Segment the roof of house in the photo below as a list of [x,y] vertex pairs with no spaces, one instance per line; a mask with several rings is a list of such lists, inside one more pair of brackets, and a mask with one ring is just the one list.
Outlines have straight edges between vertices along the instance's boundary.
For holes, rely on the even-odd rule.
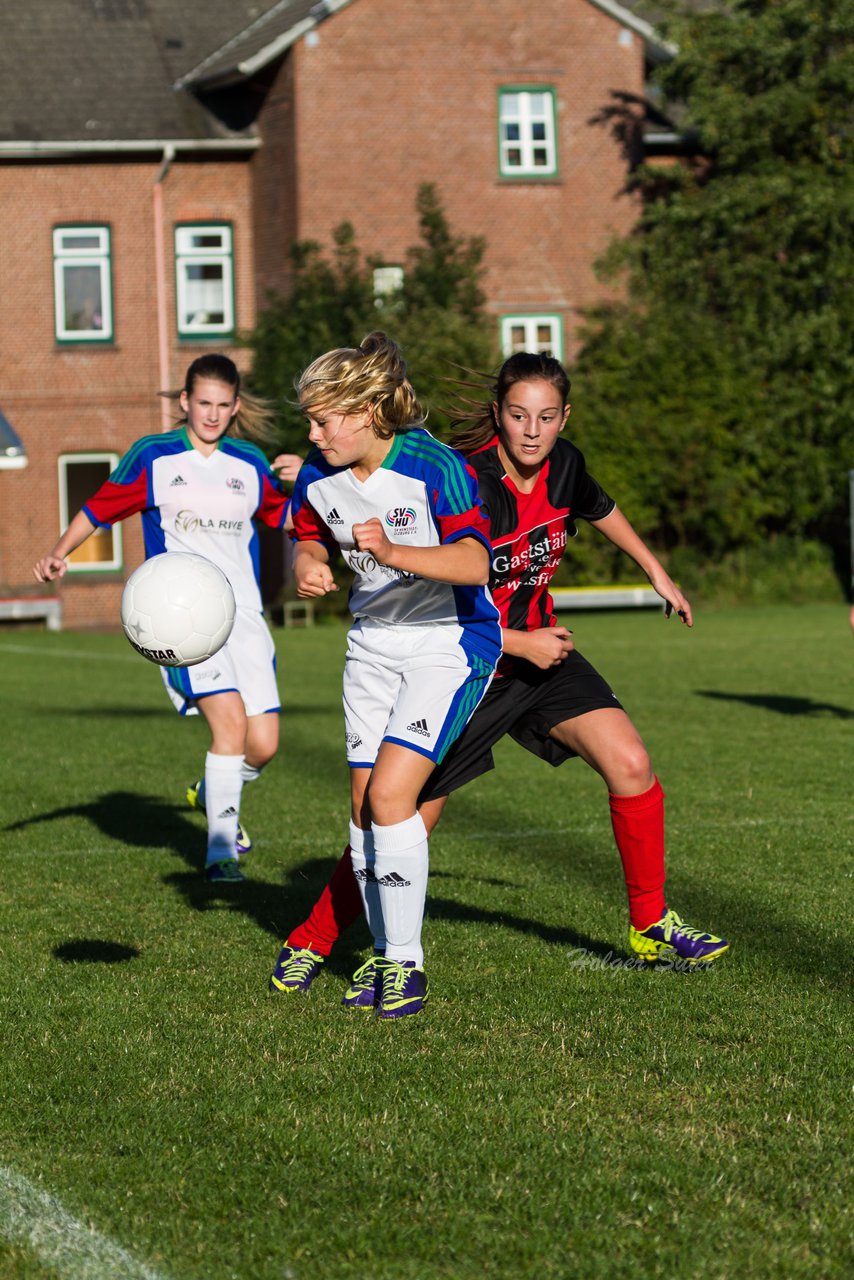
[[[126,151],[170,144],[187,148],[252,147],[258,143],[251,123],[234,118],[229,126],[203,94],[245,80],[280,56],[296,40],[355,0],[180,0],[3,0],[3,39],[0,43],[0,157],[87,151]],[[654,56],[666,56],[668,51],[642,16],[645,0],[586,0],[643,37]]]
[[258,0],[73,0],[3,0],[3,37],[0,43],[0,149],[9,155],[12,144],[85,143],[183,141],[212,144],[249,140],[247,130],[230,130],[191,93],[173,87],[188,69],[256,20],[270,5]]

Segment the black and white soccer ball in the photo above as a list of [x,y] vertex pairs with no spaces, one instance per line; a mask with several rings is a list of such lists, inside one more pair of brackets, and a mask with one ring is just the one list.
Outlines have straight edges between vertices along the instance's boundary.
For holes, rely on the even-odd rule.
[[197,664],[212,656],[225,644],[233,628],[236,608],[233,590],[225,574],[211,561],[200,555],[182,552],[166,552],[146,560],[128,579],[122,595],[121,618],[123,629],[133,648],[145,658],[161,666],[185,667]]

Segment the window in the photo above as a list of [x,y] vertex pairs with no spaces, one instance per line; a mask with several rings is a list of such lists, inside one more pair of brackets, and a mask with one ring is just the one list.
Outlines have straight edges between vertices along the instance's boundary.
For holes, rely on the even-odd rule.
[[[109,453],[85,453],[59,456],[60,527],[64,530],[83,505],[109,477],[119,461],[118,455]],[[120,524],[104,529],[96,528],[95,532],[68,557],[69,571],[116,570],[122,567],[122,538]]]
[[176,288],[179,336],[189,338],[230,335],[234,332],[234,312],[232,227],[225,224],[195,224],[175,227]]
[[551,355],[560,360],[563,358],[562,345],[562,328],[560,316],[555,315],[505,315],[501,320],[501,347],[505,357],[520,351],[536,352]]
[[555,176],[557,168],[554,91],[548,88],[507,88],[499,90],[499,168],[502,176]]
[[53,230],[55,321],[55,333],[58,342],[112,342],[113,336],[110,243],[110,229],[105,226],[62,226]]
[[373,285],[375,305],[380,309],[387,305],[394,305],[395,296],[402,290],[404,279],[404,272],[402,267],[398,265],[383,265],[373,269]]

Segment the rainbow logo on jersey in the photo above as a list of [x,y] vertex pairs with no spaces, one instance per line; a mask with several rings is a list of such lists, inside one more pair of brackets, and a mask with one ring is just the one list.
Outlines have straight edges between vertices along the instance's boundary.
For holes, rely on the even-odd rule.
[[385,516],[385,524],[395,532],[402,533],[414,532],[414,528],[417,518],[417,513],[413,508],[396,507],[389,510]]

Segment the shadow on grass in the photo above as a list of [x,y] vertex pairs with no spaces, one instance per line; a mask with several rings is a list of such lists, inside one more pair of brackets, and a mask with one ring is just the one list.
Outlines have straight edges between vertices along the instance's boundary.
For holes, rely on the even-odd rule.
[[[192,911],[224,910],[241,912],[278,942],[307,915],[335,866],[333,858],[314,858],[290,867],[280,882],[254,879],[249,859],[246,881],[236,884],[207,884],[202,875],[206,847],[200,826],[171,805],[150,796],[118,791],[79,805],[65,807],[8,825],[7,832],[69,817],[83,817],[123,847],[168,849],[182,860],[187,869],[164,876],[164,883],[179,893]],[[769,895],[726,894],[705,881],[690,884],[683,879],[686,916],[690,923],[720,931],[731,939],[733,951],[771,962],[779,971],[824,979],[830,987],[848,989],[853,958],[850,944],[809,924],[801,924],[796,913],[779,909]],[[581,948],[593,955],[622,958],[627,954],[607,942],[591,938],[565,925],[550,925],[529,917],[428,893],[428,918],[458,924],[500,927],[562,947]],[[348,977],[370,940],[364,920],[360,920],[338,941],[327,968]],[[126,957],[111,951],[122,944],[83,939],[68,942],[54,952],[59,960],[115,962]],[[592,865],[577,866],[574,870],[603,895],[613,892],[615,870],[610,852]],[[432,880],[479,880],[461,873],[436,872]],[[537,857],[536,848],[529,848],[528,857]]]
[[117,791],[108,793],[84,803],[66,806],[29,817],[6,826],[3,830],[14,831],[65,818],[84,818],[111,840],[126,846],[141,848],[165,848],[188,860],[201,871],[205,860],[204,839],[197,824],[177,811],[174,805],[165,803],[157,798],[132,792]]
[[828,715],[843,719],[854,719],[854,710],[826,702],[816,701],[808,697],[766,694],[741,694],[715,690],[695,690],[698,695],[711,699],[741,702],[749,706],[762,708],[790,716],[799,716]]
[[90,963],[111,964],[122,963],[138,957],[141,953],[137,947],[106,940],[94,939],[74,939],[59,945],[52,950],[55,958],[67,963]]

